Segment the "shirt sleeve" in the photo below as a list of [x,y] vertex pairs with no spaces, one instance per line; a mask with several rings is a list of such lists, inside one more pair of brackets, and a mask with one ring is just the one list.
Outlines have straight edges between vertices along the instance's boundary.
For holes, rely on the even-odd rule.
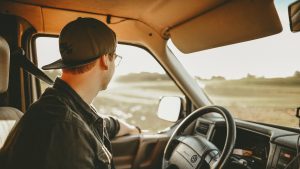
[[111,139],[115,137],[118,133],[120,129],[120,124],[118,120],[115,118],[110,116],[104,119],[105,120],[105,124],[107,129],[108,135],[109,133],[109,138]]
[[81,168],[90,169],[95,168],[94,160],[96,156],[95,150],[93,150],[92,142],[92,138],[91,131],[82,127],[73,124],[69,122],[64,122],[57,124],[55,124],[51,132],[49,142],[49,146],[46,152],[45,165],[47,169],[59,168],[70,169],[83,169]]

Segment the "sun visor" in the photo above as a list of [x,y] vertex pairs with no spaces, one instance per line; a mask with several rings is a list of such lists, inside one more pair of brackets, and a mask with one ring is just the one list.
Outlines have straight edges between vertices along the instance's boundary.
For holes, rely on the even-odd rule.
[[170,31],[171,40],[180,51],[184,53],[190,53],[203,50],[227,45],[251,40],[275,34],[282,31],[282,27],[274,5],[273,0],[231,0],[219,7],[173,28]]

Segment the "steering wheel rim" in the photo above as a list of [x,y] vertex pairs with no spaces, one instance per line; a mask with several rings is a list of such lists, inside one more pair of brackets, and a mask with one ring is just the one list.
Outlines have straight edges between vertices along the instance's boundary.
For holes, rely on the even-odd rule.
[[[162,169],[167,169],[169,165],[169,160],[166,159],[166,154],[170,152],[169,148],[170,149],[172,141],[176,138],[178,138],[179,134],[186,129],[187,126],[192,122],[205,114],[212,113],[212,112],[220,114],[225,120],[226,128],[227,132],[226,133],[226,139],[225,144],[223,150],[221,154],[215,162],[211,165],[210,164],[210,168],[214,169],[218,169],[223,168],[232,152],[235,144],[236,136],[236,125],[234,120],[229,111],[227,110],[223,107],[215,105],[211,106],[207,106],[200,108],[196,110],[190,114],[182,121],[180,123],[174,131],[167,144],[164,151],[162,165]],[[175,151],[171,151],[171,155],[173,152]]]

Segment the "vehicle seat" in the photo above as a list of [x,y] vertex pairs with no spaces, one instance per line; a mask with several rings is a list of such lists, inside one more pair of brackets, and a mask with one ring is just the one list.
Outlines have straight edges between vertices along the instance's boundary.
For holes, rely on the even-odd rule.
[[[0,148],[1,148],[9,133],[12,128],[17,121],[22,117],[23,113],[17,109],[12,107],[8,107],[2,104],[0,106]],[[7,42],[4,38],[0,36],[0,96],[4,96],[4,95],[8,88],[9,79],[9,75],[10,55],[10,51],[9,46]],[[0,99],[4,99],[2,98],[0,98]]]

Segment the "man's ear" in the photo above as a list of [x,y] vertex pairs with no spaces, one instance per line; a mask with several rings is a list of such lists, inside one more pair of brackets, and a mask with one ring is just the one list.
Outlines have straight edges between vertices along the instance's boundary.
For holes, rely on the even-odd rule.
[[107,55],[104,55],[100,57],[99,60],[100,67],[104,69],[102,70],[108,70],[108,59],[109,59]]

